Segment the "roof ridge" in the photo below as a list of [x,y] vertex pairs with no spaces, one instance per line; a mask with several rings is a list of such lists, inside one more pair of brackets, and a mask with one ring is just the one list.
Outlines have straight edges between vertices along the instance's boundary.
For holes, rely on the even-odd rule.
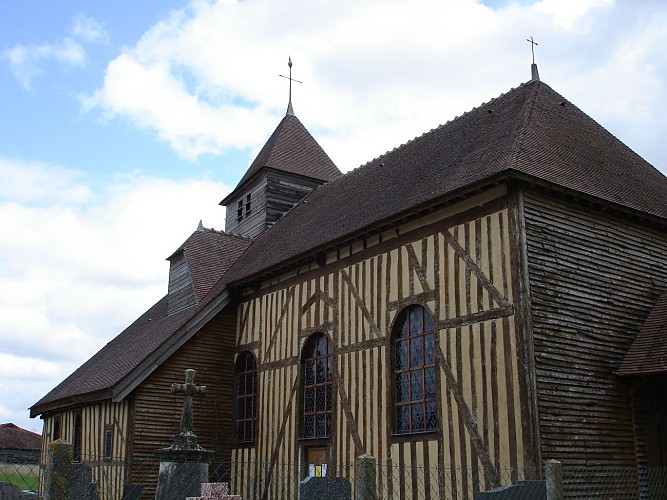
[[379,160],[401,148],[411,144],[420,139],[433,133],[435,133],[444,127],[450,125],[456,121],[465,117],[477,110],[485,106],[489,105],[508,94],[525,86],[529,85],[532,81],[524,82],[519,85],[499,94],[491,99],[471,108],[468,110],[442,123],[419,135],[412,138],[401,144],[358,166],[341,176],[341,178]]
[[510,165],[515,168],[517,159],[518,153],[525,140],[529,126],[533,119],[536,108],[536,103],[538,94],[541,89],[541,82],[538,80],[532,80],[527,83],[534,83],[537,85],[531,97],[530,102],[523,112],[522,119],[517,121],[515,138],[512,145],[512,150],[510,154]]

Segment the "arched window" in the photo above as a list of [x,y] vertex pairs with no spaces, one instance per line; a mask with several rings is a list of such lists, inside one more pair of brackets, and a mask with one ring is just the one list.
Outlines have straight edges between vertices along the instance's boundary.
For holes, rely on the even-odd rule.
[[246,351],[240,355],[236,363],[235,369],[236,387],[236,441],[245,443],[254,442],[255,436],[257,406],[256,401],[257,389],[257,369],[254,355],[250,352]]
[[333,370],[331,345],[326,335],[322,333],[316,333],[309,338],[304,347],[302,358],[303,394],[303,438],[327,438],[331,436],[332,418],[332,376]]
[[395,433],[400,434],[435,431],[437,426],[436,393],[435,338],[433,321],[428,309],[418,305],[412,305],[401,311],[395,324],[392,339],[394,359],[394,379]]

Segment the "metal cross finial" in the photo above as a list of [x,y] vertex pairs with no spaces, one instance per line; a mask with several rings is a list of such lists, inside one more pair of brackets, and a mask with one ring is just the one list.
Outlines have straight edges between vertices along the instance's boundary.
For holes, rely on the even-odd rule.
[[279,75],[281,77],[285,78],[289,80],[289,98],[288,105],[287,114],[294,114],[293,111],[291,99],[292,91],[292,81],[299,83],[304,83],[300,81],[292,78],[292,65],[291,56],[289,56],[288,61],[289,72],[289,76]]
[[533,64],[535,64],[534,47],[539,44],[533,40],[533,36],[531,36],[530,39],[526,39],[530,44],[531,42],[532,61]]

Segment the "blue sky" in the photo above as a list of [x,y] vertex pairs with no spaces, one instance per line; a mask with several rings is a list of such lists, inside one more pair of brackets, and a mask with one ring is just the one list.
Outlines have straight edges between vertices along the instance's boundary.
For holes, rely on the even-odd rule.
[[27,409],[166,292],[168,265],[165,259],[203,221],[206,227],[224,228],[224,210],[217,204],[231,190],[285,112],[287,101],[286,62],[292,55],[294,77],[304,82],[293,89],[296,114],[344,172],[530,79],[531,54],[526,38],[534,35],[541,79],[572,101],[663,172],[667,172],[667,115],[667,4],[661,1],[565,0],[506,1],[450,0],[368,0],[361,2],[334,0],[161,1],[0,0],[0,373],[0,420],[41,431],[41,421],[28,419]]
[[[93,2],[87,1],[8,1],[3,2],[0,43],[5,50],[18,45],[33,49],[46,46],[61,48],[70,41],[79,46],[85,54],[82,61],[63,62],[48,56],[37,57],[29,66],[34,75],[21,85],[6,60],[0,71],[0,85],[3,90],[0,102],[6,114],[17,119],[0,121],[0,150],[4,156],[25,158],[27,151],[31,158],[66,165],[96,174],[112,171],[129,171],[137,169],[147,172],[177,177],[186,175],[189,171],[183,167],[183,159],[172,151],[167,144],[155,140],[153,131],[136,129],[123,119],[107,120],[101,113],[85,112],[81,102],[98,88],[107,64],[125,48],[132,46],[150,26],[169,16],[172,10],[187,5],[182,0]],[[75,25],[82,22],[95,23],[101,32],[95,37],[87,37],[74,33]],[[203,169],[219,165],[221,158],[209,155],[192,160],[194,168]]]

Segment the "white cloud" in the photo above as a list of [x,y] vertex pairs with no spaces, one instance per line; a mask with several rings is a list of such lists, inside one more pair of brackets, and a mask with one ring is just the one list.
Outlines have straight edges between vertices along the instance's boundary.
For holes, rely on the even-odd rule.
[[105,30],[103,24],[97,21],[93,18],[83,13],[79,13],[72,19],[72,28],[71,32],[72,36],[80,39],[85,42],[92,43],[92,42],[107,43],[108,41],[108,35]]
[[49,60],[53,60],[65,66],[74,67],[82,67],[85,63],[85,51],[77,42],[70,38],[52,43],[46,43],[38,45],[16,45],[2,52],[3,59],[8,60],[15,77],[26,90],[32,89],[32,80],[44,71],[39,63]]
[[73,19],[73,25],[70,35],[56,41],[37,44],[17,44],[10,48],[6,49],[0,54],[2,59],[7,60],[14,75],[24,89],[31,90],[33,79],[44,72],[44,66],[48,61],[53,61],[66,68],[83,67],[86,63],[86,51],[79,41],[88,43],[95,42],[106,42],[108,37],[102,25],[92,18],[83,14],[77,14]]
[[[194,2],[148,30],[135,46],[128,48],[108,65],[103,85],[87,102],[88,110],[96,108],[110,115],[127,116],[142,127],[152,129],[178,153],[189,158],[234,147],[260,147],[286,107],[286,83],[277,76],[285,73],[287,54],[292,55],[294,75],[304,85],[294,84],[294,110],[343,170],[348,170],[529,79],[530,49],[525,39],[533,34],[538,42],[537,60],[544,79],[586,109],[586,100],[613,93],[638,112],[620,115],[602,114],[611,130],[640,130],[661,120],[659,113],[667,99],[665,72],[648,74],[649,87],[637,83],[644,73],[650,53],[658,60],[662,57],[646,43],[646,22],[662,17],[650,27],[651,44],[665,47],[667,34],[663,28],[666,10],[653,2],[637,7],[605,0],[514,2],[495,10],[472,0],[423,0],[408,4],[400,1],[330,2],[256,0],[248,2]],[[606,78],[614,82],[578,95],[579,82],[603,82]],[[650,160],[667,164],[667,146],[662,146]],[[643,103],[638,109],[629,103]]]
[[[12,396],[15,404],[27,406],[35,402],[86,359],[133,321],[142,312],[166,293],[169,264],[164,260],[195,230],[200,219],[209,227],[223,228],[225,211],[217,203],[231,190],[227,186],[200,177],[179,182],[136,174],[110,177],[101,183],[101,188],[88,184],[86,177],[79,172],[56,166],[28,164],[0,158],[0,233],[4,235],[0,242],[0,394],[9,393],[18,380],[27,385],[20,396]],[[51,195],[46,188],[53,181],[59,196]],[[84,196],[68,196],[67,193],[84,193]],[[39,383],[33,381],[38,375],[43,376]],[[8,399],[0,398],[9,409]],[[36,194],[30,195],[32,185]]]
[[92,198],[92,193],[89,187],[83,182],[86,174],[76,171],[37,163],[21,162],[0,158],[0,200],[6,200],[11,199],[17,202],[28,202],[35,203],[39,202],[50,203],[62,202],[70,204],[84,203]]
[[543,0],[536,4],[536,9],[548,13],[552,18],[554,24],[559,28],[566,30],[575,30],[587,32],[592,28],[593,16],[597,8],[609,7],[613,4],[613,0]]

